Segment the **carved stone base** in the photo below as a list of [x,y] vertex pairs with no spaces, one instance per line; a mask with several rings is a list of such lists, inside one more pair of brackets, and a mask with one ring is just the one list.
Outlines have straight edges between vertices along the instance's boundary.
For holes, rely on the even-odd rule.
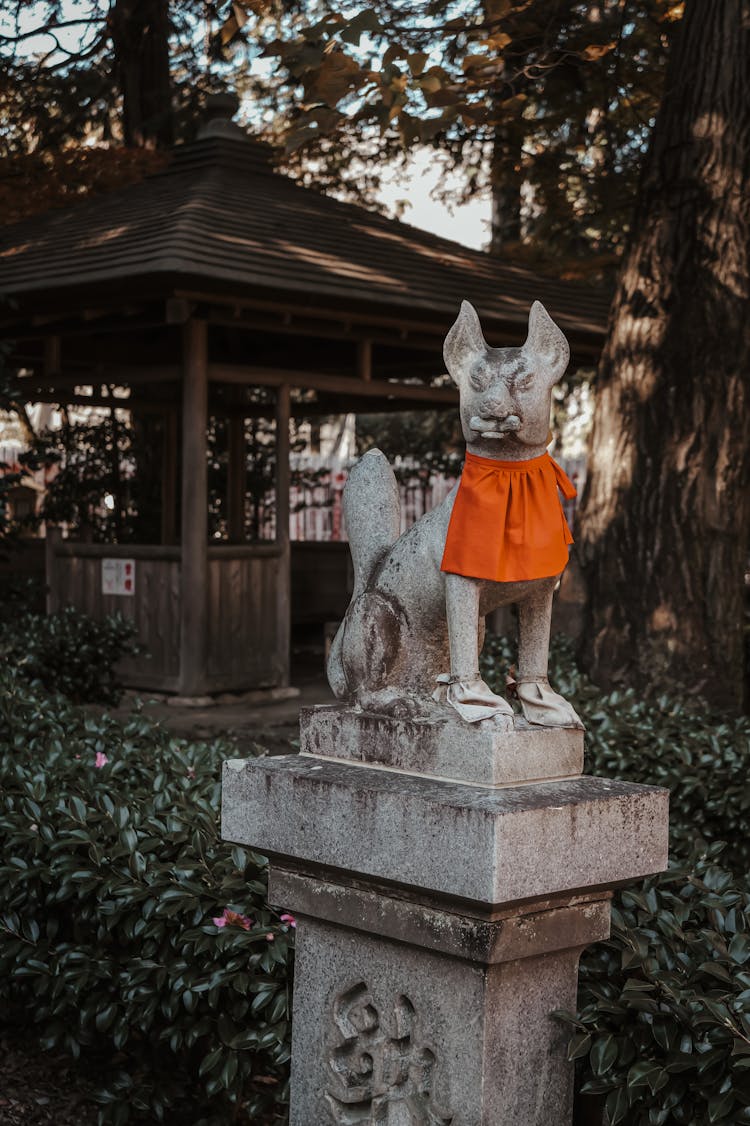
[[[549,1015],[556,1007],[575,1009],[578,958],[582,946],[510,961],[490,963],[440,954],[307,917],[298,944],[294,1001],[291,1126],[364,1123],[412,1126],[485,1126],[569,1123],[572,1111],[572,1069],[562,1066],[569,1030]],[[596,905],[585,937],[587,942],[607,937],[608,903]]]
[[[387,767],[340,761],[341,742],[331,743],[336,758],[318,753],[225,764],[223,796],[223,837],[267,853],[271,859],[270,901],[298,916],[298,952],[295,976],[290,1126],[570,1126],[572,1069],[565,1056],[566,1029],[549,1015],[555,1008],[575,1008],[577,965],[582,947],[609,934],[609,888],[663,869],[667,858],[667,791],[584,777],[529,785],[462,783]],[[405,749],[403,720],[380,729],[386,755]]]
[[302,753],[446,779],[491,786],[570,778],[580,775],[583,769],[584,748],[583,731],[576,728],[546,728],[532,725],[520,716],[515,716],[514,731],[500,731],[490,720],[471,725],[447,711],[441,719],[398,719],[361,711],[349,706],[334,704],[302,709],[300,717],[300,748]]

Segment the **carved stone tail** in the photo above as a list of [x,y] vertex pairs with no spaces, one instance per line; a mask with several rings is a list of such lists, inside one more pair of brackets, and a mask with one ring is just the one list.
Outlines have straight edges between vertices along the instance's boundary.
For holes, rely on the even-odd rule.
[[344,491],[343,502],[344,519],[349,540],[354,574],[353,601],[365,591],[375,568],[400,534],[400,499],[398,486],[393,470],[381,451],[374,449],[367,452],[352,468]]
[[[353,605],[367,589],[374,571],[400,534],[400,495],[395,476],[387,460],[380,450],[374,449],[364,455],[352,468],[344,490],[343,503],[344,520],[349,541],[354,573],[353,591],[348,616]],[[327,670],[329,682],[335,695],[340,698],[346,697],[350,690],[344,670],[343,659],[344,638],[347,622],[345,618],[332,643]]]

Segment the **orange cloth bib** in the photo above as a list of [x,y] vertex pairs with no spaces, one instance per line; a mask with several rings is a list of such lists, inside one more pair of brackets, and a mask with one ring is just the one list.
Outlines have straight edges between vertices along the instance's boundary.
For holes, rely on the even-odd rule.
[[568,500],[576,496],[576,489],[563,471],[547,453],[526,461],[498,461],[467,453],[449,525],[441,567],[441,571],[500,582],[513,582],[554,576],[562,572],[568,561],[568,545],[574,541],[562,510],[558,488]]

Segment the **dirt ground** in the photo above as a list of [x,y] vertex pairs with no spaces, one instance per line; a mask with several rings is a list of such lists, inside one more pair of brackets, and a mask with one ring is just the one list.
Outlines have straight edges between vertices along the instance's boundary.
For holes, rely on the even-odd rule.
[[5,1126],[96,1126],[98,1109],[93,1099],[94,1084],[84,1071],[69,1058],[39,1051],[31,1038],[27,1038],[19,1030],[0,1027],[0,1125]]
[[286,754],[297,750],[300,708],[330,702],[334,699],[322,672],[322,654],[319,661],[298,662],[292,676],[292,686],[299,694],[285,699],[261,703],[254,701],[222,702],[208,706],[175,706],[162,697],[151,697],[146,693],[128,692],[113,714],[125,717],[131,710],[137,697],[142,702],[145,713],[181,736],[199,740],[223,737],[237,748],[238,756],[252,753],[258,744],[272,754]]

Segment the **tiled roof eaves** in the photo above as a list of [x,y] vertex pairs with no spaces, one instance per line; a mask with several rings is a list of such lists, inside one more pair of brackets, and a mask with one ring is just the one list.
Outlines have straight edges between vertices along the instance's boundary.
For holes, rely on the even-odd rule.
[[530,269],[500,263],[483,253],[310,190],[278,175],[196,165],[179,175],[161,175],[69,210],[31,219],[0,232],[0,292],[19,296],[106,283],[124,283],[148,276],[199,277],[202,290],[231,285],[240,294],[259,294],[269,289],[309,300],[319,295],[335,299],[343,310],[351,303],[452,313],[463,295],[477,303],[484,317],[513,323],[525,321],[531,300],[539,296],[564,328],[601,339],[607,319],[608,294],[535,275]]

